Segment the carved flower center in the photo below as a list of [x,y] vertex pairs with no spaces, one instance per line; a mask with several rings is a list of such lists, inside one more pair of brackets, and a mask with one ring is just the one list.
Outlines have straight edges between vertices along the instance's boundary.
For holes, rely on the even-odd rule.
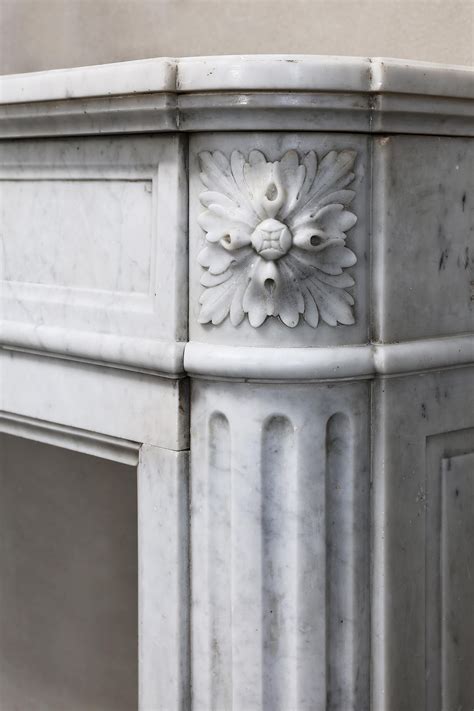
[[285,224],[274,219],[270,218],[261,222],[255,229],[251,236],[252,245],[258,254],[267,260],[276,260],[282,257],[289,251],[292,245],[292,234]]

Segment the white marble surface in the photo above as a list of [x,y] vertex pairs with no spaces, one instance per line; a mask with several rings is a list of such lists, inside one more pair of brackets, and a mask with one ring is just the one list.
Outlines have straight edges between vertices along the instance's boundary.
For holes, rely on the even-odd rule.
[[406,93],[465,98],[474,98],[473,68],[399,59],[295,54],[291,55],[246,55],[147,59],[121,63],[3,76],[0,85],[0,103],[5,104],[143,93],[248,90],[278,91],[286,89],[295,90]]
[[[8,281],[83,289],[96,289],[113,292],[146,294],[150,288],[150,265],[152,224],[152,180],[90,179],[26,178],[21,181],[17,178],[4,180],[2,185],[3,267],[3,278]],[[25,208],[21,211],[17,210],[19,205]]]
[[259,709],[323,709],[328,698],[333,709],[366,709],[369,703],[368,650],[368,540],[369,442],[368,438],[369,386],[365,383],[306,386],[206,383],[193,385],[191,435],[192,668],[193,684],[193,708],[200,711],[235,708],[244,711]]
[[[302,346],[365,343],[368,339],[368,259],[369,177],[367,137],[357,135],[253,133],[233,135],[209,133],[193,137],[190,144],[190,312],[189,335],[191,340],[217,344]],[[289,252],[276,261],[265,259],[250,245],[234,251],[213,240],[219,229],[237,230],[239,219],[249,222],[249,234],[273,213],[282,225],[288,225],[292,234]],[[222,155],[229,162],[234,151],[239,151],[234,160],[244,164],[242,170],[250,172],[250,155],[262,155],[270,164],[286,155],[299,162],[293,182],[283,177],[284,165],[279,167],[273,178],[269,167],[264,169],[258,187],[251,182],[235,185],[231,194],[216,174],[216,163],[207,154]],[[251,292],[260,290],[266,279],[274,280],[277,290],[275,298],[262,315],[252,304],[260,305],[260,295],[252,302]],[[209,200],[218,201],[220,194],[235,204],[229,210],[230,219],[205,210]],[[316,282],[307,279],[311,293],[298,287],[300,271],[309,260],[320,268],[314,269]],[[313,182],[314,199],[308,194],[292,207],[299,180]],[[219,267],[238,259],[239,271],[231,266],[237,276],[219,285],[219,274],[223,272],[222,280],[229,273]],[[256,194],[252,206],[244,216],[235,213],[235,205],[252,195]],[[230,308],[242,307],[246,316],[236,326],[232,322]],[[278,184],[279,194],[274,204],[265,197],[265,192],[273,183]],[[291,328],[273,315],[261,319],[278,304]],[[222,319],[225,298],[219,295],[228,287],[228,315]],[[239,291],[247,278],[251,280],[251,290],[239,297]],[[317,247],[310,243],[310,229],[316,230]],[[338,317],[346,324],[341,329],[331,326]],[[201,225],[207,225],[215,231],[206,234]],[[221,320],[217,329],[212,323],[211,318]],[[234,180],[240,181],[236,167]]]
[[398,130],[401,125],[403,132],[449,135],[472,135],[474,83],[472,68],[393,59],[296,55],[252,55],[246,56],[198,57],[152,59],[98,66],[0,77],[0,135],[7,137],[185,130],[246,130],[261,128],[279,130],[354,130],[371,133]]
[[375,322],[375,336],[377,341],[390,342],[474,332],[474,141],[465,138],[396,136],[388,136],[374,140],[374,216],[373,229],[378,238],[374,240],[373,257]]
[[367,58],[256,56],[161,59],[0,79],[2,253],[0,310],[0,431],[132,465],[138,476],[140,711],[443,711],[472,703],[471,664],[458,658],[469,650],[474,631],[469,616],[470,585],[454,596],[471,553],[474,349],[473,71],[467,68]]
[[51,351],[93,359],[96,352],[99,360],[167,372],[179,372],[182,368],[176,343],[185,340],[187,331],[186,303],[187,299],[186,179],[184,173],[184,142],[178,136],[148,138],[94,138],[84,142],[78,140],[5,142],[0,145],[1,183],[0,225],[3,234],[2,245],[0,315],[6,342]]
[[189,454],[185,451],[173,451],[159,447],[145,445],[141,448],[137,482],[138,502],[138,521],[139,577],[138,584],[139,606],[139,708],[145,711],[174,709],[184,711],[191,708],[189,638],[189,503],[188,496]]
[[[373,601],[372,640],[373,708],[393,711],[403,708],[436,711],[453,708],[468,708],[472,698],[472,657],[461,660],[451,655],[457,632],[460,650],[472,639],[471,616],[466,611],[464,593],[472,588],[468,574],[454,599],[451,586],[458,580],[456,569],[465,559],[467,546],[472,558],[472,541],[469,537],[473,520],[469,489],[458,488],[460,514],[457,528],[446,529],[446,517],[452,516],[452,504],[443,493],[442,485],[451,462],[454,477],[457,457],[471,457],[465,471],[465,482],[473,481],[472,456],[474,449],[474,371],[472,367],[382,380],[374,383],[373,556]],[[456,631],[455,622],[464,611],[464,626]],[[450,535],[449,548],[445,546],[445,534]],[[438,636],[443,624],[443,637]]]
[[130,369],[88,363],[76,358],[52,357],[33,351],[25,351],[14,348],[0,348],[0,410],[48,422],[63,424],[81,431],[103,434],[140,443],[146,443],[171,449],[187,448],[189,442],[188,421],[188,388],[186,380],[159,376]]
[[176,60],[165,58],[150,59],[68,69],[63,69],[4,76],[1,80],[0,89],[0,100],[3,104],[42,101],[56,101],[64,99],[75,99],[87,97],[102,97],[118,95],[174,91],[176,86]]

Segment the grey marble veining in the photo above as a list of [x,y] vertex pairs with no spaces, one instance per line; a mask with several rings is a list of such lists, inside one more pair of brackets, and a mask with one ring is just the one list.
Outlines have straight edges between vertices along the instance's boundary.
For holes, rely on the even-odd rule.
[[48,136],[112,133],[227,130],[350,130],[368,133],[398,132],[420,134],[473,135],[473,81],[471,68],[385,58],[316,56],[310,55],[239,55],[214,57],[159,58],[105,65],[0,77],[0,135],[5,137]]
[[369,444],[368,435],[367,384],[272,386],[201,382],[193,386],[192,405],[191,515],[193,708],[200,709],[320,709],[328,702],[333,709],[366,708],[369,702],[368,676],[369,622],[368,588]]
[[[472,667],[473,622],[471,577],[474,482],[474,235],[473,70],[376,58],[253,56],[163,59],[0,78],[0,431],[132,466],[138,479],[139,711],[466,711],[474,706]],[[55,625],[51,601],[24,593],[24,606],[33,605]],[[50,526],[62,525],[60,491]],[[28,711],[49,705],[39,690]],[[46,667],[54,658],[44,649]]]
[[414,136],[388,136],[374,141],[374,224],[373,260],[375,316],[375,338],[387,342],[453,335],[474,330],[474,142],[466,138]]

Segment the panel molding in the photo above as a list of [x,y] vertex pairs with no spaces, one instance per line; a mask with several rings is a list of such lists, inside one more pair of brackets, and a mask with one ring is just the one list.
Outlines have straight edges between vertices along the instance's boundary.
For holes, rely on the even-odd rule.
[[186,344],[184,356],[184,368],[191,376],[211,379],[240,379],[262,381],[306,381],[360,379],[368,379],[378,376],[392,376],[469,365],[474,362],[474,335],[469,334],[453,337],[428,339],[392,344],[377,343],[365,345],[304,348],[229,346],[203,343],[192,341]]
[[180,342],[138,338],[58,328],[46,326],[37,326],[11,321],[0,321],[0,345],[7,349],[35,351],[39,357],[47,355],[60,356],[77,360],[83,360],[138,370],[149,370],[167,377],[176,377],[183,376],[183,359],[185,344]]
[[140,444],[138,443],[78,428],[65,426],[58,423],[18,415],[0,410],[0,432],[6,434],[31,440],[54,446],[71,450],[134,466],[138,464]]
[[[449,668],[448,649],[449,640],[445,637],[446,627],[449,623],[449,610],[445,609],[449,587],[445,566],[449,543],[446,538],[448,521],[447,498],[449,487],[448,477],[452,474],[457,462],[467,457],[473,468],[472,475],[474,479],[474,428],[427,436],[426,445],[426,478],[425,482],[426,502],[425,537],[425,578],[426,600],[425,622],[426,678],[425,699],[426,711],[444,711],[444,709],[462,707],[459,697],[455,704],[453,695],[462,695],[462,690],[453,688],[448,682],[454,670]],[[471,621],[466,618],[466,625]]]
[[[20,324],[18,331],[41,324],[51,327],[123,337],[180,341],[187,336],[187,199],[185,167],[185,139],[175,135],[171,137],[102,137],[81,141],[7,142],[0,147],[1,163],[0,180],[23,184],[33,181],[54,181],[57,185],[118,182],[131,185],[144,180],[151,195],[140,203],[139,215],[147,214],[142,227],[142,257],[138,266],[133,265],[133,256],[121,257],[121,251],[131,247],[133,235],[129,224],[122,244],[114,242],[117,265],[102,286],[99,269],[96,283],[74,286],[67,283],[69,272],[76,279],[73,267],[58,277],[59,283],[32,283],[18,280],[13,272],[11,281],[6,279],[5,268],[1,285],[1,311],[3,319]],[[85,259],[97,260],[105,248],[96,234],[86,254],[80,253],[80,264],[84,265]],[[106,238],[114,236],[122,208],[118,206],[107,225]],[[86,200],[77,199],[85,214],[77,217],[81,229],[87,230]],[[59,232],[59,238],[52,243],[62,249],[68,237]],[[66,193],[67,203],[72,213],[75,193]],[[50,264],[45,254],[45,269],[53,272],[61,266]],[[126,275],[119,281],[123,259],[127,266]],[[41,339],[37,338],[37,349],[41,350]],[[53,221],[54,212],[45,218]],[[21,336],[15,344],[22,347]],[[14,253],[17,262],[22,257]]]
[[167,377],[191,376],[195,379],[268,382],[310,382],[367,379],[403,375],[469,366],[474,363],[474,335],[415,341],[402,343],[336,347],[296,348],[245,347],[139,338],[30,324],[14,321],[0,320],[0,346],[12,350],[27,350],[35,352],[38,357],[49,355],[141,370],[149,370]]

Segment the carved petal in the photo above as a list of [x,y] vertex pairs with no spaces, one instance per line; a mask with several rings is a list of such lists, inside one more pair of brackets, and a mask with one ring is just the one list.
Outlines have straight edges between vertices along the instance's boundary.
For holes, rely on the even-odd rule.
[[[331,151],[321,160],[313,182],[309,187],[305,180],[306,193],[301,195],[296,207],[288,217],[290,226],[293,228],[298,224],[314,217],[314,213],[321,207],[328,204],[328,194],[342,191],[354,178],[354,173],[350,171],[355,161],[356,151],[346,150],[341,152]],[[337,200],[345,205],[350,195],[343,195],[342,199]]]
[[200,177],[203,184],[210,190],[223,194],[232,199],[235,197],[236,191],[235,181],[232,175],[229,162],[225,155],[219,151],[212,153],[205,151],[200,153],[199,158],[202,172]]
[[[235,298],[241,298],[242,290],[246,288],[250,277],[253,255],[249,249],[245,258],[234,264],[228,277],[224,282],[206,289],[202,293],[200,298],[201,308],[198,321],[203,324],[211,322],[215,325],[220,324],[229,314]],[[243,313],[239,319],[234,305],[233,312],[233,325],[237,325],[243,317]]]
[[198,263],[205,268],[208,269],[211,274],[220,274],[226,271],[235,258],[232,253],[228,253],[217,245],[208,243],[200,252],[198,256]]
[[304,300],[304,309],[303,316],[307,323],[314,328],[318,325],[319,317],[331,326],[335,326],[338,322],[347,325],[354,323],[354,319],[351,307],[354,302],[353,297],[343,288],[353,286],[354,281],[350,275],[343,273],[336,275],[329,275],[304,262],[299,261],[289,254],[286,258],[286,264],[294,274],[299,283]]
[[218,193],[214,191],[205,191],[198,196],[202,205],[210,210],[218,213],[220,208],[221,214],[225,214],[233,221],[244,223],[253,229],[257,223],[258,219],[254,212],[249,206],[243,205],[239,205],[234,201],[223,194]]
[[351,306],[354,302],[352,296],[342,289],[335,288],[314,279],[315,280],[308,280],[305,284],[317,304],[321,318],[330,326],[335,326],[339,323],[346,325],[352,325],[355,321]]
[[355,282],[351,275],[346,272],[338,275],[330,275],[323,272],[319,270],[315,270],[314,278],[329,285],[334,286],[338,288],[346,288],[354,286]]
[[342,273],[343,268],[352,266],[356,263],[357,259],[354,253],[349,249],[345,247],[343,240],[332,240],[327,242],[322,246],[325,248],[312,252],[295,247],[292,251],[293,256],[297,259],[319,269],[327,274],[337,275]]
[[311,190],[312,196],[325,194],[329,188],[337,187],[339,189],[343,188],[353,180],[354,174],[350,172],[355,162],[356,154],[355,150],[344,150],[340,152],[331,151],[321,160],[317,174]]
[[303,157],[303,162],[306,172],[305,179],[300,194],[298,205],[299,206],[304,204],[309,194],[317,173],[318,167],[318,159],[314,151],[310,151]]
[[339,204],[332,204],[322,208],[316,213],[313,220],[307,222],[297,227],[293,234],[294,238],[294,244],[301,248],[311,250],[325,240],[336,239],[344,240],[346,236],[345,232],[349,230],[357,221],[357,217],[352,212],[345,210],[343,205]]
[[[345,246],[346,235],[358,218],[347,208],[356,193],[347,187],[355,177],[352,169],[356,154],[351,150],[330,151],[319,163],[315,152],[309,152],[301,160],[296,150],[287,151],[279,161],[269,162],[261,151],[253,150],[246,159],[238,150],[232,153],[230,160],[220,151],[201,153],[202,181],[208,189],[199,197],[206,210],[197,218],[206,235],[206,245],[199,254],[198,261],[206,270],[200,280],[205,289],[201,296],[200,322],[218,324],[228,316],[235,327],[247,316],[253,328],[262,325],[268,316],[278,317],[289,327],[297,326],[301,313],[309,325],[316,328],[321,319],[331,326],[354,323],[352,308],[353,298],[345,289],[354,285],[354,279],[342,270],[356,263],[356,255]],[[259,223],[267,219],[277,217],[292,230],[293,243],[287,254],[275,262],[256,256],[250,237]]]
[[243,172],[248,189],[250,198],[255,209],[261,215],[263,210],[264,219],[275,217],[278,213],[284,202],[285,198],[285,191],[283,186],[278,168],[278,163],[273,163],[267,162],[264,155],[259,151],[255,150],[250,152],[248,162],[243,164]]
[[303,314],[305,320],[311,327],[316,328],[319,322],[319,312],[315,298],[311,292],[306,285],[302,285],[302,292],[304,300],[304,310]]
[[238,176],[234,169],[234,164],[244,160],[240,153],[235,151],[231,157],[232,166],[223,153],[216,151],[212,153],[205,151],[199,154],[199,156],[202,171],[200,176],[203,183],[210,192],[217,192],[228,198],[235,206],[243,210],[245,214],[244,220],[256,224],[260,217],[255,213],[242,180],[238,181],[236,179]]
[[213,287],[223,283],[229,279],[232,275],[232,269],[228,269],[224,272],[216,275],[211,273],[210,271],[205,271],[202,275],[200,281],[201,284],[206,287]]
[[260,326],[268,316],[279,316],[286,326],[295,327],[298,323],[300,314],[304,311],[304,299],[293,272],[285,264],[285,260],[281,259],[277,264],[260,260],[256,266],[244,295],[243,302],[243,310],[248,313],[249,321],[253,327]]
[[355,196],[355,191],[348,189],[342,189],[331,192],[326,195],[318,200],[318,208],[322,208],[326,205],[333,204],[341,204],[347,206],[351,203]]
[[284,324],[290,327],[295,327],[298,323],[300,314],[304,312],[305,302],[298,282],[293,272],[287,265],[285,258],[279,261],[279,268],[281,272],[281,278],[278,285],[278,289],[275,295],[276,303],[276,311]]
[[315,217],[315,222],[319,225],[321,230],[331,238],[338,239],[344,239],[345,235],[344,233],[354,226],[357,221],[357,217],[352,212],[345,210],[343,205],[339,204],[331,204],[320,209]]
[[286,215],[292,211],[297,204],[299,195],[300,195],[306,174],[306,169],[304,165],[300,165],[298,154],[294,149],[286,152],[277,165],[279,178],[284,190],[284,203],[281,208],[280,213],[280,218],[285,219]]
[[236,249],[250,244],[252,230],[247,224],[232,220],[225,209],[218,205],[215,205],[198,216],[198,223],[207,234],[207,240],[210,242],[218,242],[222,240],[222,246],[227,249]]
[[250,324],[254,327],[260,327],[268,315],[275,315],[275,304],[274,295],[280,275],[274,262],[269,262],[259,258],[243,297],[243,309],[248,315]]

